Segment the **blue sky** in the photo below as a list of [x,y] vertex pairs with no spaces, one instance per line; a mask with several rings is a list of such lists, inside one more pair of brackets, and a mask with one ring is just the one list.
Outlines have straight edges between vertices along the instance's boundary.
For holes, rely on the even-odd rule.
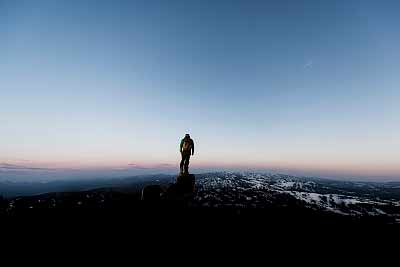
[[178,144],[184,133],[190,132],[196,143],[196,154],[191,163],[200,170],[211,167],[272,169],[337,177],[387,177],[400,178],[400,106],[400,62],[400,4],[396,1],[102,1],[0,1],[0,118],[1,122],[0,163],[29,166],[90,168],[122,168],[133,164],[147,168],[176,165],[179,159]]

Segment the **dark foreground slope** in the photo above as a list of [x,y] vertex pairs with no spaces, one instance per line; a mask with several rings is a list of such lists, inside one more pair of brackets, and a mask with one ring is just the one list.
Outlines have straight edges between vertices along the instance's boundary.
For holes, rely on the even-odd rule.
[[[66,252],[69,258],[79,252],[86,255],[91,251],[91,259],[101,259],[112,251],[116,253],[113,260],[125,255],[129,257],[130,261],[160,259],[164,262],[168,259],[181,260],[187,255],[195,255],[189,262],[216,254],[226,260],[236,260],[237,256],[249,254],[247,259],[261,259],[269,263],[274,255],[284,254],[278,261],[299,260],[291,253],[296,252],[309,263],[316,255],[330,255],[342,260],[345,254],[356,255],[353,248],[374,247],[381,247],[397,240],[398,216],[396,185],[357,184],[305,179],[282,175],[225,173],[196,174],[196,185],[194,193],[189,190],[191,183],[183,190],[175,183],[167,183],[158,179],[139,184],[94,189],[81,191],[49,193],[33,196],[2,199],[0,220],[3,244],[22,255],[21,250],[25,247],[28,251],[37,250],[37,255],[50,255],[49,251]],[[169,251],[165,257],[160,257],[160,252]],[[146,257],[138,251],[143,251],[151,257]]]
[[[274,227],[283,228],[287,231],[301,231],[305,228],[313,228],[336,229],[340,227],[367,227],[396,226],[399,221],[400,208],[399,201],[399,190],[396,184],[353,183],[300,178],[284,175],[229,173],[212,173],[196,175],[196,185],[193,193],[176,192],[175,184],[169,184],[165,180],[156,179],[140,183],[128,184],[85,191],[49,193],[33,196],[2,199],[0,205],[2,221],[12,221],[20,223],[35,221],[54,225],[66,223],[70,225],[87,221],[98,224],[126,226],[130,229],[138,229],[132,226],[162,228],[168,225],[183,227],[193,227],[208,228],[221,231],[231,227],[237,231],[266,230]],[[143,199],[143,188],[150,189],[151,199]]]

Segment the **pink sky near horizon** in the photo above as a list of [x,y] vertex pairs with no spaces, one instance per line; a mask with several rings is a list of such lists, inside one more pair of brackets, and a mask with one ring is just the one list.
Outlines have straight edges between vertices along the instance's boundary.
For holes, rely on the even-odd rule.
[[[263,163],[259,162],[247,163],[216,161],[197,160],[196,156],[191,158],[191,167],[197,171],[208,170],[232,170],[255,171],[271,171],[297,175],[308,175],[312,176],[349,178],[353,177],[364,178],[369,178],[374,177],[379,180],[380,177],[396,180],[400,179],[400,165],[381,163],[361,163],[357,164],[351,163],[322,163],[303,162],[291,163],[277,160]],[[163,161],[157,162],[143,161],[123,161],[119,160],[99,161],[94,160],[90,161],[38,161],[17,159],[11,160],[2,160],[0,164],[10,164],[27,167],[72,170],[119,170],[140,169],[172,171],[179,168],[179,158],[177,156],[175,161]]]

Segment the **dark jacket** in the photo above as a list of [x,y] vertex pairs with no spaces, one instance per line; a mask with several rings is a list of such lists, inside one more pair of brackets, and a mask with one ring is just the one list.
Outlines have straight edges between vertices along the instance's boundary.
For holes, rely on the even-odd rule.
[[[189,137],[190,147],[191,145],[190,150],[193,155],[194,153],[194,141],[190,138]],[[180,147],[180,151],[181,153],[183,152],[182,148],[183,150],[183,145],[185,141],[186,138],[184,138],[181,140]]]

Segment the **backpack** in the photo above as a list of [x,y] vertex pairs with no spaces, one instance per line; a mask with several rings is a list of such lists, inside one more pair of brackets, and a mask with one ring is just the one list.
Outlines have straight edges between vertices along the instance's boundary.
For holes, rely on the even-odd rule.
[[191,140],[189,139],[184,139],[184,141],[182,147],[182,151],[190,151],[191,149]]

